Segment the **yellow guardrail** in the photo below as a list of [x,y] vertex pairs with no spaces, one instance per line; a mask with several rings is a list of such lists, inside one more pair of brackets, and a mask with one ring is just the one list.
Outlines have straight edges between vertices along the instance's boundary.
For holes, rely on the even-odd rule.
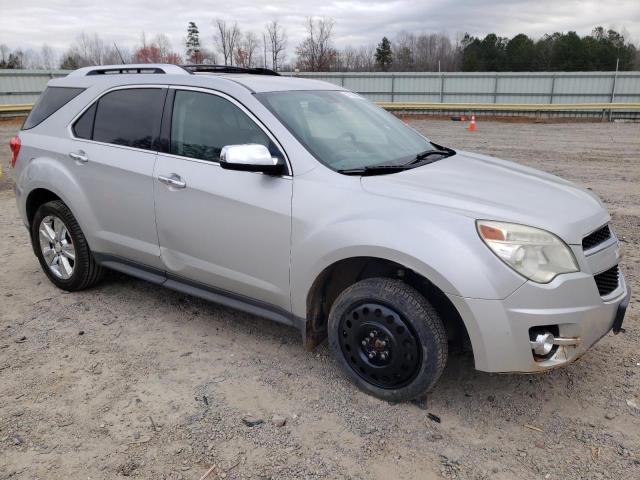
[[[598,111],[621,110],[629,111],[634,110],[640,110],[640,103],[598,103],[552,104],[511,104],[475,103],[433,103],[411,102],[375,102],[380,106],[388,110],[437,110],[460,111]],[[0,105],[0,113],[26,113],[30,111],[34,104],[10,104],[8,105]]]
[[467,111],[579,111],[620,110],[640,110],[640,103],[586,103],[564,104],[505,104],[483,103],[432,103],[410,102],[377,102],[378,105],[388,110],[444,110]]
[[20,113],[29,112],[32,108],[34,104],[9,104],[7,105],[0,105],[0,113]]

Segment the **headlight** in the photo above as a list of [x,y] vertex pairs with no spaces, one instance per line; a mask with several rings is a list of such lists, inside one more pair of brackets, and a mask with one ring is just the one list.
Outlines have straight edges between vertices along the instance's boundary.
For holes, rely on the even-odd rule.
[[536,283],[549,283],[559,274],[579,271],[578,265],[572,252],[562,240],[550,232],[536,228],[522,225],[493,221],[478,220],[476,224],[480,236],[487,246],[503,261],[517,272]]

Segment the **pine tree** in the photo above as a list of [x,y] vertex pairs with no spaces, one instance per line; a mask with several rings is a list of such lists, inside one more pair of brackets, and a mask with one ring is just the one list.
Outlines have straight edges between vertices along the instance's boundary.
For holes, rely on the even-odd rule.
[[380,70],[384,71],[388,70],[392,62],[392,55],[391,44],[388,38],[385,36],[377,47],[376,49],[375,56],[376,64]]
[[197,63],[202,63],[202,56],[199,38],[199,32],[198,28],[194,22],[189,22],[187,31],[186,46],[186,56],[189,62],[199,64]]

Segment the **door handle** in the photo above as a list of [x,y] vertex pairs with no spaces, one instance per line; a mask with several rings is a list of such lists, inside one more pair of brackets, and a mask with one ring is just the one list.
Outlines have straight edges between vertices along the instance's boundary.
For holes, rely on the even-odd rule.
[[181,189],[186,187],[186,182],[182,180],[180,176],[174,173],[167,175],[159,175],[158,178],[159,181],[165,184],[175,188]]
[[84,151],[81,150],[76,153],[77,152],[71,152],[68,154],[70,158],[78,162],[85,163],[89,161],[88,157]]

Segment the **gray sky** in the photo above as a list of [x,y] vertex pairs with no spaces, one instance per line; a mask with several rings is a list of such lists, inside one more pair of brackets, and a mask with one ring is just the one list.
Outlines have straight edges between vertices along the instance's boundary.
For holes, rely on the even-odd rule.
[[261,32],[265,22],[276,18],[284,24],[289,38],[287,52],[290,57],[304,34],[304,20],[308,15],[329,16],[335,19],[335,42],[338,47],[378,42],[384,34],[392,38],[401,30],[417,32],[447,32],[453,39],[459,31],[481,36],[491,32],[510,37],[521,32],[537,38],[547,32],[574,30],[581,34],[589,33],[594,26],[612,27],[623,32],[636,44],[640,43],[640,0],[421,0],[372,0],[234,0],[227,2],[204,0],[103,0],[99,1],[71,0],[0,0],[0,42],[12,48],[20,47],[38,49],[44,42],[62,52],[81,32],[98,33],[104,40],[131,48],[137,44],[143,31],[149,36],[159,33],[167,33],[178,53],[183,53],[183,41],[188,21],[195,20],[200,30],[201,43],[208,48],[213,48],[213,19],[219,17],[238,22],[242,29]]

